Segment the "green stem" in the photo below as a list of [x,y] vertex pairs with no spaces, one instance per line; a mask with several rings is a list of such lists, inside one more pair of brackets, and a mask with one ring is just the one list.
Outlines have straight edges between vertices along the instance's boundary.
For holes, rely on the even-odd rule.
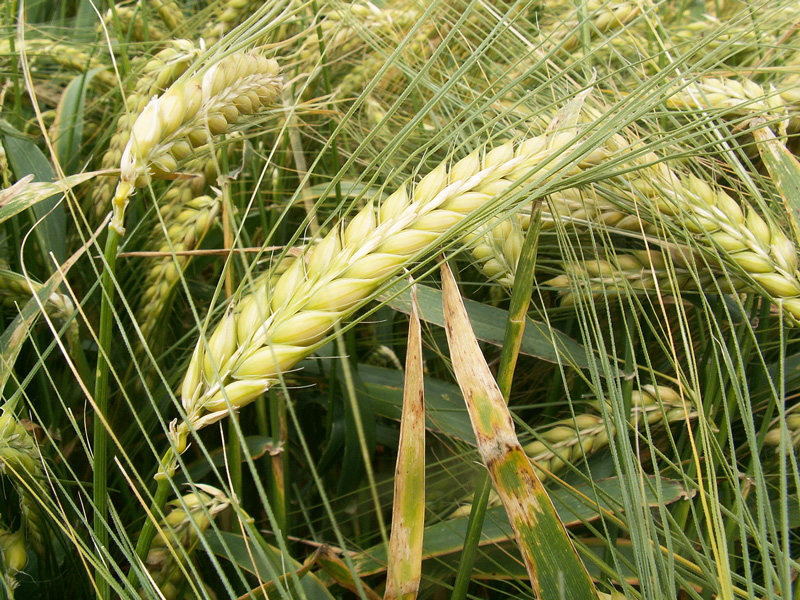
[[[156,520],[163,511],[170,489],[170,484],[169,477],[166,475],[158,479],[157,489],[150,507],[150,512],[151,518],[146,519],[139,536],[136,546],[135,551],[139,561],[143,564],[147,557],[151,544],[156,532]],[[135,587],[137,583],[136,569],[132,566],[128,574],[128,582]],[[172,460],[172,450],[169,449],[162,460],[162,469]]]
[[[531,299],[541,223],[541,204],[537,202],[532,211],[531,224],[523,244],[515,276],[515,280],[510,300],[509,313],[498,370],[497,382],[504,399],[508,403],[515,369],[524,332],[526,318]],[[483,470],[479,481],[470,514],[467,533],[451,600],[464,600],[471,577],[486,512],[491,484],[488,471]]]
[[[104,256],[105,260],[102,278],[102,293],[99,338],[99,348],[96,372],[94,397],[97,413],[94,422],[93,447],[93,493],[94,511],[93,530],[94,540],[99,548],[108,548],[107,514],[108,510],[107,479],[107,458],[108,434],[105,428],[108,404],[109,355],[113,328],[112,309],[115,294],[113,280],[120,237],[116,230],[108,229]],[[104,575],[104,566],[98,566],[95,572],[98,598],[104,600],[109,597],[110,590],[109,583]]]
[[452,600],[462,600],[466,597],[482,532],[482,528],[488,504],[488,500],[492,486],[488,470],[482,470],[480,476],[471,509],[457,576],[453,587]]
[[286,404],[284,396],[273,389],[269,393],[270,397],[269,401],[271,433],[273,444],[276,448],[276,453],[271,456],[271,473],[269,489],[269,498],[277,526],[276,537],[280,537],[286,540],[287,532],[286,510],[287,494],[285,475],[288,464],[288,457],[286,447],[288,435]]

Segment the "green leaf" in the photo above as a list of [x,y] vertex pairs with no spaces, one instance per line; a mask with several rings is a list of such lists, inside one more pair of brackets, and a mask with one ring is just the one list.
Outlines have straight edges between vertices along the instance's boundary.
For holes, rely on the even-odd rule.
[[752,132],[757,142],[760,155],[770,174],[788,212],[795,232],[795,242],[800,244],[800,163],[795,157],[775,135],[770,128],[765,125],[766,121],[762,118],[752,120],[754,125],[762,121],[762,127],[754,126]]
[[[36,145],[3,120],[0,124],[0,129],[3,133],[3,142],[12,171],[18,180],[32,173],[35,180],[41,182],[53,182],[56,178],[56,174],[50,162]],[[44,263],[52,273],[53,267],[48,255],[52,252],[58,262],[63,263],[66,257],[66,217],[65,208],[56,195],[44,199],[31,206],[36,219],[41,221],[35,229]]]
[[[586,349],[577,342],[564,334],[541,322],[527,319],[520,353],[554,363],[562,362],[577,368],[588,368]],[[508,311],[465,299],[465,306],[476,337],[481,341],[502,347],[505,333],[505,324],[508,319]],[[442,307],[442,291],[428,286],[418,285],[418,294],[421,320],[444,328],[444,319]],[[394,309],[406,314],[410,314],[410,290],[399,291],[406,285],[400,282],[379,297],[379,301],[384,301]]]
[[454,372],[469,412],[481,456],[512,525],[517,545],[523,558],[532,587],[541,600],[585,600],[598,597],[592,582],[573,545],[568,534],[544,488],[536,475],[530,460],[525,454],[517,438],[508,407],[481,351],[451,270],[446,262],[441,265],[444,311],[448,344]]
[[[257,541],[263,553],[254,548],[252,539],[245,540],[242,535],[221,531],[208,530],[205,535],[206,539],[211,550],[218,556],[231,561],[244,570],[257,575],[264,582],[275,581],[268,574],[277,573],[279,577],[300,570],[301,566],[297,561],[281,553],[279,549],[267,544],[259,537]],[[313,573],[306,573],[299,578],[303,593],[308,600],[333,600],[333,596]],[[288,581],[290,587],[294,587],[293,577],[289,574]],[[285,588],[284,582],[274,582],[280,585]]]
[[56,154],[64,172],[70,174],[74,173],[79,169],[80,161],[80,151],[83,139],[83,116],[85,104],[86,91],[91,81],[97,73],[104,70],[103,68],[95,68],[74,78],[65,89],[58,104],[54,127],[55,131],[54,135]]
[[[458,387],[429,376],[424,380],[426,406],[425,415],[427,428],[459,439],[474,446],[475,437]],[[371,397],[376,415],[400,421],[403,401],[404,376],[402,371],[361,364],[359,368],[359,374],[365,385],[366,391]]]
[[[619,513],[621,507],[618,501],[622,493],[620,478],[611,478],[574,486],[570,489],[561,488],[547,491],[559,516],[566,527],[579,526],[600,518],[604,512]],[[468,523],[468,516],[439,522],[426,528],[424,536],[423,559],[434,558],[438,561],[449,555],[454,555],[456,562],[463,546]],[[481,546],[490,545],[513,540],[513,532],[503,507],[490,508],[481,535]],[[655,477],[648,477],[649,484],[644,486],[648,507],[657,507],[661,503],[668,505],[687,498],[688,493],[679,481],[661,479],[656,493]],[[364,551],[353,558],[359,574],[363,577],[385,571],[388,560],[386,548],[382,543]],[[520,564],[522,578],[526,576],[524,566]]]

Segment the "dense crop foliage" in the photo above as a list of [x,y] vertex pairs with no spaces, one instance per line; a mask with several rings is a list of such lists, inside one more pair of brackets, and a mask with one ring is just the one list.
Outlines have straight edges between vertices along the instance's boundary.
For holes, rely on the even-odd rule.
[[115,5],[78,0],[12,0],[0,7],[0,598],[466,598],[787,599],[800,596],[800,404],[800,162],[800,5],[782,0],[513,2],[138,0]]

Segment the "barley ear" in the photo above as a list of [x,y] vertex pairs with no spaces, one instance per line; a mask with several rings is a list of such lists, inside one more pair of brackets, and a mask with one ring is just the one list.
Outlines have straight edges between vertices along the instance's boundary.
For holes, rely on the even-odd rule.
[[370,201],[345,228],[335,227],[323,240],[311,246],[280,275],[259,279],[259,287],[233,305],[226,310],[221,322],[204,343],[198,343],[182,387],[182,403],[188,419],[170,425],[174,446],[181,452],[185,447],[189,432],[206,426],[247,405],[279,380],[280,376],[310,354],[335,324],[349,315],[399,268],[492,199],[495,193],[501,192],[571,141],[560,132],[528,140],[518,145],[504,144],[485,154],[474,153],[449,168],[444,162],[424,176],[409,193],[403,185],[376,209]]
[[120,160],[120,181],[113,199],[114,213],[111,226],[122,234],[124,209],[135,188],[147,186],[152,178],[172,178],[177,169],[178,161],[185,157],[185,149],[198,148],[213,140],[214,136],[224,133],[243,115],[255,114],[275,99],[283,86],[277,62],[255,52],[238,52],[219,60],[203,73],[196,73],[186,80],[173,83],[162,95],[152,98],[133,124],[130,138]]

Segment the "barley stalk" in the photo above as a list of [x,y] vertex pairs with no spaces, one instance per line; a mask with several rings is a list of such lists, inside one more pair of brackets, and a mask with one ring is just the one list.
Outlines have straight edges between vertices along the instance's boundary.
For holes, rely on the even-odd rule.
[[[145,563],[149,572],[164,598],[168,600],[176,600],[185,580],[186,565],[200,538],[210,525],[212,518],[230,505],[230,500],[219,490],[209,485],[197,484],[199,491],[188,494],[170,503],[173,508],[163,519],[160,530],[152,542]],[[148,597],[143,590],[140,597]]]
[[238,52],[219,60],[203,73],[197,73],[185,80],[174,83],[160,96],[154,97],[145,107],[132,126],[131,135],[120,160],[120,181],[113,200],[115,212],[111,227],[123,233],[123,211],[134,188],[147,186],[152,178],[171,178],[175,172],[179,161],[186,159],[194,149],[206,145],[214,136],[226,133],[231,125],[237,122],[240,115],[254,114],[277,97],[282,86],[277,62],[255,52]]
[[185,449],[189,431],[207,426],[252,401],[277,382],[280,376],[313,351],[317,343],[399,268],[445,233],[575,139],[575,132],[562,131],[531,138],[517,146],[503,144],[484,155],[474,152],[448,169],[444,162],[423,178],[409,194],[404,186],[387,198],[377,212],[371,202],[355,216],[347,227],[336,227],[321,241],[310,247],[302,258],[294,261],[271,288],[261,286],[240,301],[231,303],[206,344],[202,339],[198,341],[181,389],[181,399],[187,418],[171,424],[173,442],[180,453]]

